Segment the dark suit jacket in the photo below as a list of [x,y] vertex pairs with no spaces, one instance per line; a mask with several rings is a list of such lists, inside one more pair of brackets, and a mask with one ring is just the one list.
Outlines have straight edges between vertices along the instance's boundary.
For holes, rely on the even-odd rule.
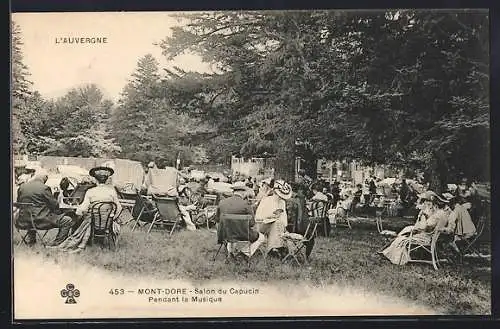
[[[18,190],[17,202],[28,203],[33,203],[35,207],[32,207],[32,213],[35,223],[41,227],[44,227],[44,222],[50,223],[54,223],[63,215],[59,210],[59,206],[57,200],[52,194],[50,187],[44,184],[42,181],[36,179],[23,184]],[[28,211],[21,210],[18,220],[18,224],[22,227],[31,224]]]
[[255,222],[253,209],[250,203],[238,196],[231,196],[231,197],[221,200],[217,209],[216,218],[218,225],[217,231],[218,235],[218,244],[225,240],[235,240],[255,242],[258,239],[259,235],[258,231],[254,228]]

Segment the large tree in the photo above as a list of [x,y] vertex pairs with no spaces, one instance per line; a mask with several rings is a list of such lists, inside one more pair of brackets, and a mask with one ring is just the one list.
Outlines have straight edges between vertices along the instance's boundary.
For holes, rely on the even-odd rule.
[[37,92],[33,93],[32,101],[37,101],[30,108],[34,109],[27,118],[27,122],[23,125],[27,135],[26,148],[29,153],[36,154],[89,157],[108,157],[116,155],[119,149],[109,134],[108,120],[113,106],[112,101],[105,99],[99,87],[93,84],[72,88],[68,93],[56,100],[45,101]]
[[[278,174],[290,179],[295,139],[301,138],[312,142],[317,153],[323,156],[357,158],[369,163],[392,163],[429,169],[432,176],[437,178],[436,189],[447,179],[446,171],[473,173],[487,161],[488,97],[487,14],[475,12],[382,11],[365,13],[351,12],[317,11],[313,12],[273,12],[205,13],[188,15],[189,24],[175,29],[173,35],[161,44],[165,54],[171,59],[187,50],[196,52],[217,67],[218,72],[196,80],[187,74],[182,77],[191,83],[190,96],[181,93],[186,110],[216,122],[221,135],[242,153],[254,154],[271,149],[278,155]],[[478,160],[473,165],[456,160],[464,155]],[[470,142],[479,140],[483,150],[469,148]],[[227,138],[236,132],[239,138]]]
[[20,153],[24,152],[26,137],[23,130],[25,126],[26,119],[29,115],[30,109],[29,104],[31,96],[31,87],[32,83],[28,79],[30,74],[28,68],[23,61],[22,44],[23,46],[21,31],[19,25],[13,21],[11,21],[11,61],[12,65],[11,86],[11,97],[12,102],[11,106],[12,119],[11,124],[13,148],[15,153]]
[[199,120],[177,111],[174,104],[170,104],[169,89],[169,84],[163,84],[159,70],[159,64],[150,53],[138,60],[137,69],[133,74],[131,80],[124,89],[117,108],[113,115],[113,133],[122,149],[121,156],[144,162],[153,161],[164,165],[175,166],[177,156],[185,163],[205,160],[201,150],[197,148],[196,134],[210,128]]

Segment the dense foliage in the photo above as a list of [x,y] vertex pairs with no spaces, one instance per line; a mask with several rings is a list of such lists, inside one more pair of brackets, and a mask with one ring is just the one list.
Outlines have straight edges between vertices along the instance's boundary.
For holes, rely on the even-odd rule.
[[[288,177],[294,141],[299,138],[311,142],[317,155],[338,158],[357,158],[369,163],[388,163],[426,169],[431,177],[438,179],[434,183],[436,190],[445,181],[459,174],[482,179],[488,178],[489,129],[488,60],[488,16],[483,12],[398,11],[361,13],[354,12],[318,11],[314,12],[255,12],[235,13],[223,12],[186,15],[190,23],[175,29],[173,35],[161,44],[165,54],[171,59],[187,50],[196,52],[217,67],[217,73],[198,79],[184,99],[198,104],[184,108],[217,123],[220,133],[229,136],[236,133],[245,137],[229,139],[235,149],[244,154],[271,152],[283,158],[281,175]],[[193,75],[184,74],[184,80],[194,81]]]
[[[290,179],[296,147],[304,141],[313,146],[311,156],[339,159],[357,159],[369,164],[380,163],[425,170],[436,191],[445,182],[463,175],[480,180],[489,180],[489,38],[487,13],[479,11],[405,11],[213,12],[183,14],[178,17],[186,23],[173,28],[173,34],[159,44],[168,60],[187,52],[198,54],[214,68],[212,73],[187,72],[177,68],[162,71],[154,57],[148,54],[138,61],[137,69],[124,89],[116,108],[108,101],[103,100],[94,86],[73,90],[57,101],[45,101],[35,92],[30,92],[26,68],[22,64],[22,57],[15,45],[13,95],[15,120],[20,123],[22,134],[15,135],[31,142],[22,144],[38,151],[85,155],[95,148],[87,137],[98,122],[102,132],[97,153],[111,153],[145,162],[155,160],[171,166],[179,155],[185,164],[193,162],[222,162],[234,153],[246,156],[277,155],[277,175]],[[14,45],[19,42],[19,31],[14,30]]]

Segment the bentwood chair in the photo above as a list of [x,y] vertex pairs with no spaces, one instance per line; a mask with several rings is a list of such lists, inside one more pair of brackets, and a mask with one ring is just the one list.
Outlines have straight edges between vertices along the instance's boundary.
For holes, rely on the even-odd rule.
[[92,246],[96,240],[101,240],[101,246],[106,245],[109,249],[116,250],[118,242],[118,237],[117,232],[114,232],[113,225],[113,221],[116,214],[117,206],[114,202],[97,202],[92,205],[90,209],[91,223],[91,231],[90,242]]

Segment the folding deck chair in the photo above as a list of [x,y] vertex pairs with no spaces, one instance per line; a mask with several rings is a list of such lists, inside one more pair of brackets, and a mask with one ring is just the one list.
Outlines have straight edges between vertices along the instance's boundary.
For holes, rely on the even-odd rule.
[[342,216],[338,216],[337,221],[337,226],[342,226],[352,229],[352,225],[350,220],[350,216],[354,214],[355,204],[353,203],[351,203],[348,210],[343,208],[342,207],[343,211],[341,215]]
[[115,216],[117,208],[116,204],[113,202],[99,202],[92,205],[90,210],[91,222],[91,229],[90,244],[93,245],[96,240],[100,240],[102,242],[101,247],[106,244],[110,250],[116,250],[118,243],[118,237],[113,230],[113,220]]
[[158,225],[162,226],[171,227],[169,235],[172,235],[173,231],[178,227],[182,220],[182,215],[180,210],[178,204],[177,198],[171,197],[161,197],[153,195],[152,199],[156,206],[157,211],[156,212],[149,228],[147,232],[150,232],[154,225]]
[[[18,242],[18,246],[23,243],[28,245],[27,238],[30,230],[35,230],[38,239],[45,248],[46,244],[44,240],[47,234],[50,229],[46,229],[38,227],[35,222],[33,216],[33,208],[36,204],[30,203],[13,202],[13,206],[19,210],[19,214],[18,212],[17,218],[14,218],[14,226],[21,236],[21,240]],[[24,225],[21,226],[18,221],[19,216],[23,215],[25,212],[29,214],[30,220],[31,223],[26,226]],[[26,231],[24,234],[20,231]],[[43,234],[40,233],[41,230]]]
[[211,224],[212,226],[216,223],[214,219],[216,214],[217,208],[217,206],[213,206],[209,205],[204,208],[200,209],[197,210],[192,213],[193,215],[193,219],[195,223],[198,227],[206,226],[206,227],[209,231]]
[[202,202],[203,208],[207,206],[217,206],[218,200],[218,195],[212,194],[205,194],[202,199]]
[[[306,259],[305,250],[306,244],[310,241],[315,237],[318,226],[322,224],[322,220],[321,217],[309,218],[309,222],[304,235],[293,233],[286,232],[281,236],[286,245],[291,246],[288,250],[287,255],[283,258],[282,262],[285,263],[289,260],[294,260],[300,266],[304,264]],[[301,255],[304,259],[303,263],[298,260]]]

